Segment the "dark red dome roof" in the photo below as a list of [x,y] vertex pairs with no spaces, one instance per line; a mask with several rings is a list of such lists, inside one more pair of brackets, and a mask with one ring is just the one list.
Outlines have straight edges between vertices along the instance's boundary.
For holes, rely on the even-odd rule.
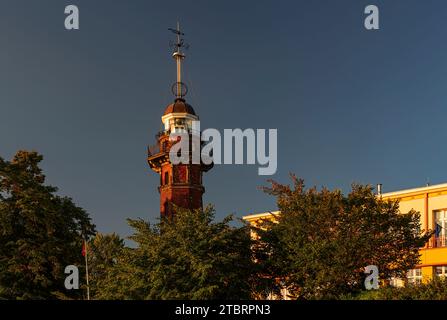
[[196,115],[194,110],[192,106],[185,102],[185,100],[181,99],[176,99],[174,103],[169,105],[166,109],[164,113],[164,115],[166,115],[170,113],[187,113],[192,115]]

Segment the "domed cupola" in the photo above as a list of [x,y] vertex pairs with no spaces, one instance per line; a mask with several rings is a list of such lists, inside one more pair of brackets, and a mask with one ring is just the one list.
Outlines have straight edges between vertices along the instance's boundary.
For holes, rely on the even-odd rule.
[[166,109],[162,118],[162,122],[164,126],[164,131],[171,133],[191,133],[192,127],[192,122],[200,119],[196,114],[192,106],[187,103],[183,98],[177,98],[174,103],[169,105]]

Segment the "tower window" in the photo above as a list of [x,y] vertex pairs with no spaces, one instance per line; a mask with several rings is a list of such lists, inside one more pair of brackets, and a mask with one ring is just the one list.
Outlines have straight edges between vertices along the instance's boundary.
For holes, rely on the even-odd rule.
[[165,186],[167,184],[169,184],[169,172],[165,172],[164,178],[164,182]]

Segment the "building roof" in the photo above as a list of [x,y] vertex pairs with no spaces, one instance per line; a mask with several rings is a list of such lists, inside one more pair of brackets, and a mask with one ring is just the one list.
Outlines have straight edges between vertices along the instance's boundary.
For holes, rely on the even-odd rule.
[[443,183],[441,184],[431,185],[422,187],[407,189],[390,192],[384,193],[382,194],[382,198],[400,198],[406,196],[428,193],[434,193],[438,192],[445,191],[447,190],[447,183]]
[[253,222],[263,218],[267,218],[275,216],[280,214],[280,211],[271,211],[267,212],[248,215],[243,217],[243,220],[250,222]]
[[[421,187],[399,190],[391,192],[384,193],[381,195],[383,199],[402,199],[402,198],[406,199],[409,197],[413,197],[417,195],[424,194],[433,194],[438,195],[443,194],[447,194],[447,183],[439,184]],[[244,220],[250,222],[254,222],[260,219],[265,218],[271,217],[273,215],[277,215],[281,213],[279,211],[270,212],[260,213],[248,215],[243,217]]]
[[187,113],[192,115],[196,115],[194,110],[192,106],[185,102],[185,100],[183,99],[177,98],[174,103],[169,105],[166,109],[164,113],[164,115],[166,115],[172,113]]

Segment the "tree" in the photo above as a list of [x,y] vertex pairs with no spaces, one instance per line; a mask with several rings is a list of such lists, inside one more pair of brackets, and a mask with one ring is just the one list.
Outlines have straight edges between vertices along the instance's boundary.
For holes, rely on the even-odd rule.
[[249,229],[245,226],[239,228],[231,226],[232,216],[227,217],[221,222],[213,222],[214,214],[214,209],[209,207],[204,210],[186,210],[177,208],[175,216],[171,219],[163,219],[158,223],[154,225],[142,220],[127,220],[136,232],[129,238],[137,244],[136,248],[126,248],[113,269],[109,274],[109,285],[105,288],[100,296],[104,299],[250,299],[255,269],[250,248],[251,240]]
[[105,286],[107,286],[107,282],[110,281],[109,277],[109,273],[113,268],[123,254],[125,246],[124,241],[116,234],[105,234],[97,233],[95,237],[89,241],[88,246],[88,254],[87,254],[89,270],[89,274],[90,294],[93,299],[99,299],[101,290]]
[[379,269],[381,280],[393,277],[403,277],[407,270],[418,264],[420,256],[419,250],[433,234],[429,231],[420,231],[420,216],[418,212],[399,213],[399,203],[395,201],[383,201],[375,196],[370,186],[353,185],[350,193],[346,197],[339,190],[331,191],[325,188],[319,191],[315,188],[305,190],[304,182],[292,175],[293,187],[272,182],[271,187],[263,188],[267,193],[276,196],[278,207],[281,212],[279,216],[266,219],[254,228],[260,240],[255,248],[257,260],[262,266],[264,277],[269,279],[268,286],[276,294],[282,288],[287,288],[292,297],[303,299],[326,298],[337,298],[344,294],[360,290],[364,286],[365,266],[376,265]]
[[94,234],[95,228],[86,212],[81,208],[76,206],[70,198],[56,195],[57,188],[45,184],[45,177],[39,165],[43,157],[35,152],[19,151],[11,161],[6,161],[0,157],[0,298],[7,299],[38,299],[79,298],[80,292],[66,290],[64,286],[65,267],[69,265],[83,266],[81,253],[82,239]]
[[383,287],[377,290],[364,291],[354,295],[346,295],[341,298],[345,300],[447,300],[447,279],[444,277],[440,278],[435,276],[431,281],[420,284],[413,284],[402,287],[393,287],[389,286]]

